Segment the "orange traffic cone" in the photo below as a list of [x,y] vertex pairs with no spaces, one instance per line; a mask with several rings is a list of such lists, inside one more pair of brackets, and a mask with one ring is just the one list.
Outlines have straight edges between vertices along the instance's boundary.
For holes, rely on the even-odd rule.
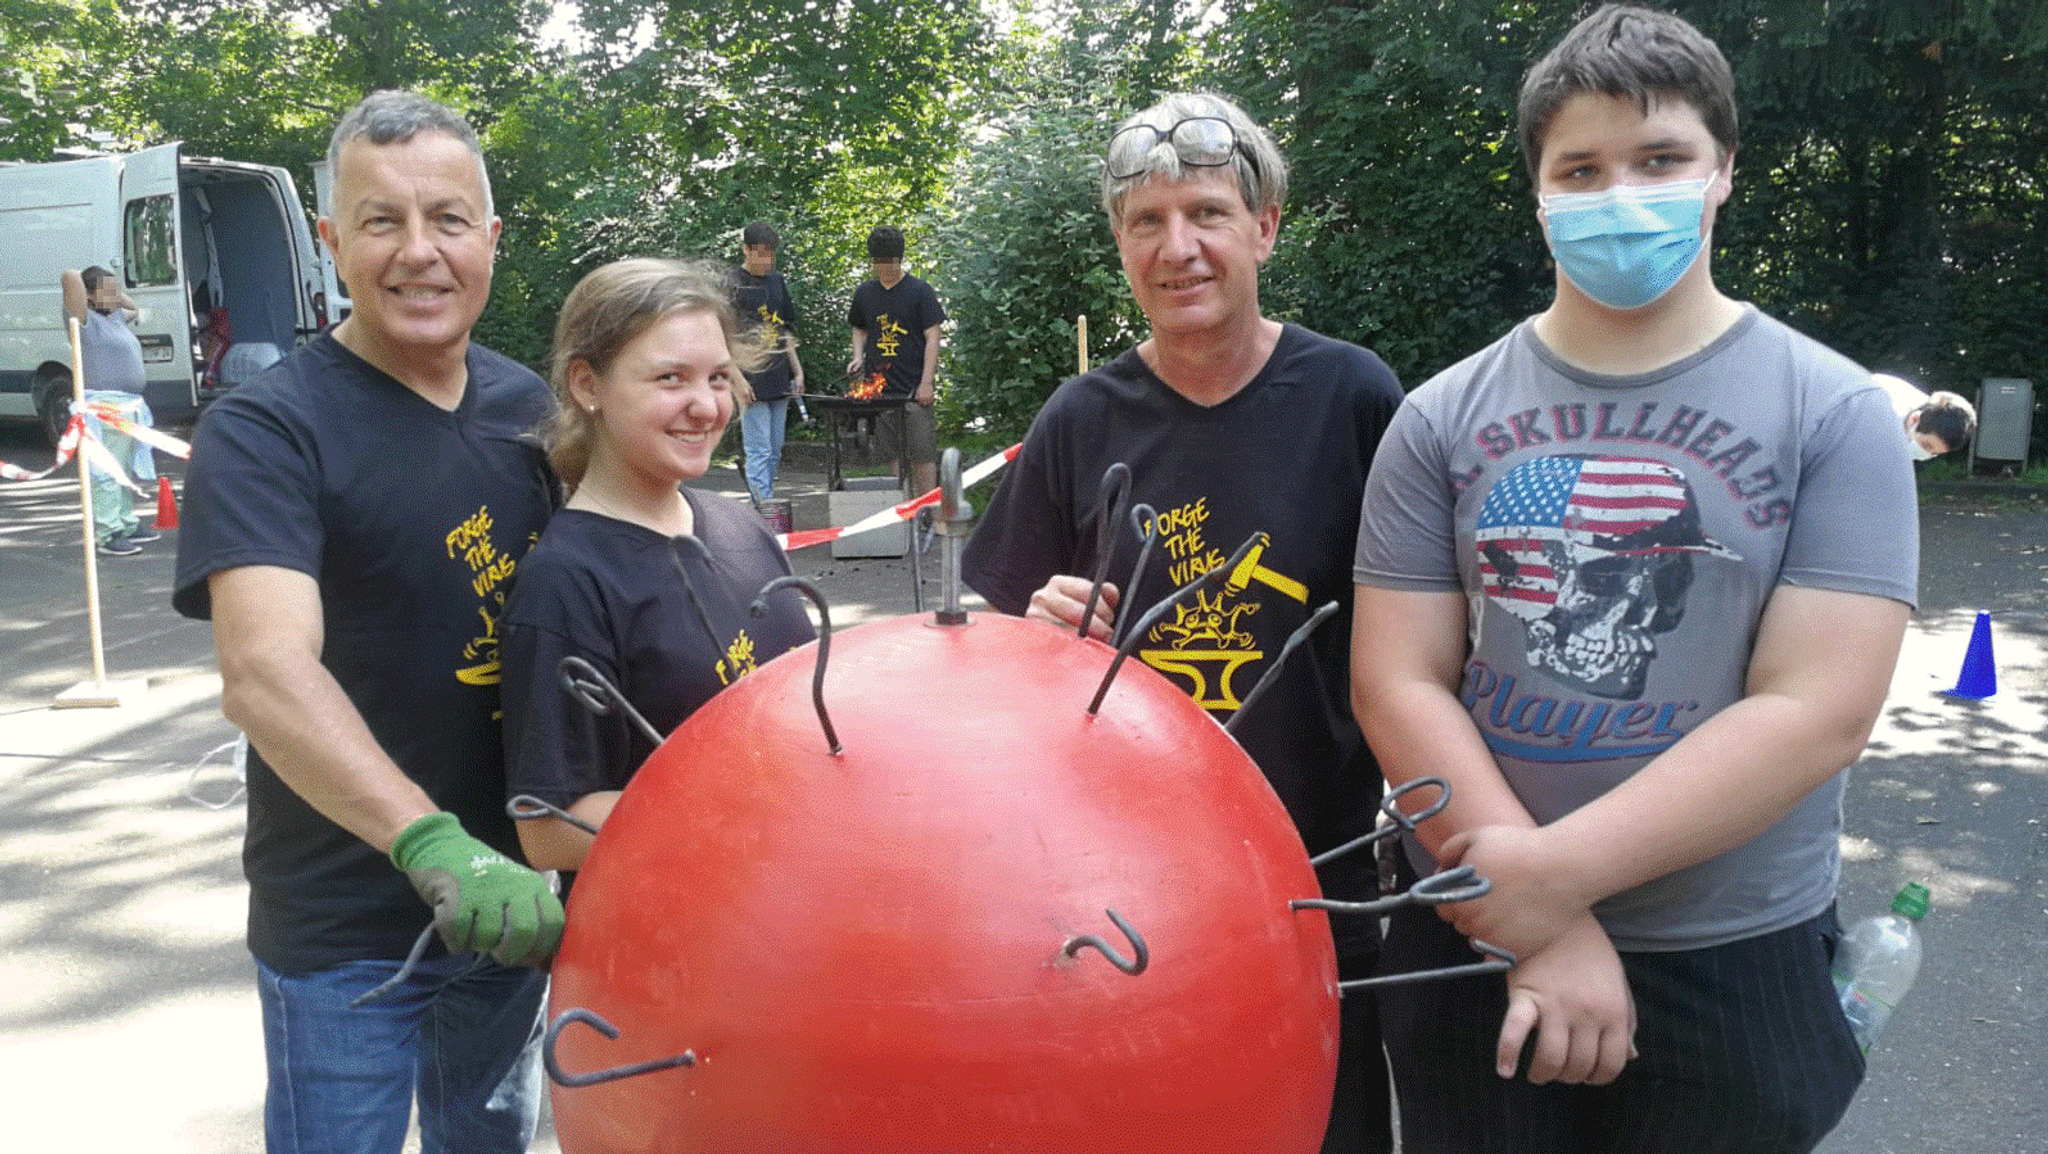
[[154,527],[158,529],[174,529],[178,527],[178,512],[176,500],[169,476],[158,475],[157,509]]

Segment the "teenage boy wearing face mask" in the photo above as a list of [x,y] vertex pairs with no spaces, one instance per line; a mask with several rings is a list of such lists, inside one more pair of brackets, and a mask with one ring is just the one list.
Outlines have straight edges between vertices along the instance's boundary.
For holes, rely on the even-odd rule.
[[1553,305],[1409,395],[1376,456],[1361,510],[1352,673],[1355,713],[1391,784],[1434,772],[1452,783],[1451,803],[1407,841],[1404,868],[1420,873],[1467,863],[1494,883],[1484,899],[1392,916],[1382,954],[1391,971],[1471,960],[1470,938],[1505,946],[1521,960],[1507,975],[1390,988],[1380,1000],[1405,1150],[1809,1151],[1839,1119],[1864,1071],[1829,979],[1843,779],[1876,721],[1916,592],[1917,540],[1913,482],[1897,420],[1867,371],[1716,289],[1708,256],[1717,210],[1731,195],[1737,137],[1731,69],[1711,40],[1670,14],[1610,4],[1586,19],[1529,71],[1520,100],[1520,135],[1558,272]]

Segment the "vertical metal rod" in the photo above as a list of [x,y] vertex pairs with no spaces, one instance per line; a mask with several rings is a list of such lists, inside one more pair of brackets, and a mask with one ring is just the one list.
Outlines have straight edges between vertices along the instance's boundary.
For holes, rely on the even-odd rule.
[[920,543],[932,521],[933,509],[927,506],[918,510],[912,519],[908,536],[908,548],[911,564],[913,613],[921,614],[924,610],[922,555]]
[[1147,567],[1158,537],[1158,520],[1156,512],[1149,504],[1139,502],[1132,505],[1130,512],[1131,523],[1141,542],[1140,548],[1117,611],[1111,642],[1120,648],[1125,638],[1125,628],[1131,617],[1131,612],[1142,577]]
[[1122,462],[1114,462],[1105,470],[1099,485],[1095,512],[1097,520],[1095,571],[1076,635],[1086,639],[1096,606],[1106,582],[1108,567],[1116,533],[1130,489],[1131,475],[1128,466]]
[[[81,498],[82,532],[88,608],[91,658],[94,683],[104,685],[107,679],[106,674],[96,554],[96,535],[88,453],[86,449],[87,437],[81,422],[76,450]],[[73,369],[72,378],[72,419],[80,419],[84,411],[84,369],[78,318],[69,316],[67,323]]]
[[1181,598],[1200,587],[1225,581],[1255,547],[1260,547],[1266,538],[1264,533],[1256,533],[1248,539],[1222,564],[1205,572],[1174,591],[1146,612],[1133,627],[1130,635],[1119,647],[1087,709],[1091,715],[1098,711],[1116,675],[1145,633]]
[[964,499],[960,451],[949,446],[942,455],[940,465],[940,506],[934,520],[934,530],[942,539],[942,605],[936,616],[937,623],[943,625],[965,625],[969,619],[962,606],[962,582],[960,553],[973,516],[972,506]]

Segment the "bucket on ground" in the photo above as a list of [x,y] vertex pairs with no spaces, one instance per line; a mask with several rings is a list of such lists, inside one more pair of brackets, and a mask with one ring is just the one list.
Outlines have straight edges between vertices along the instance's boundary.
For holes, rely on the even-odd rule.
[[786,534],[792,531],[793,503],[787,499],[771,499],[764,501],[757,501],[754,506],[772,532],[778,534]]

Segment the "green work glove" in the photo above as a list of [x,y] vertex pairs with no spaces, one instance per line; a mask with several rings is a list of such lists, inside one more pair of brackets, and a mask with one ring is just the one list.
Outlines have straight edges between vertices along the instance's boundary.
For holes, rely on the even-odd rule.
[[544,875],[509,859],[464,831],[456,815],[443,811],[425,815],[409,825],[394,842],[389,856],[433,910],[435,925],[450,951],[482,950],[506,965],[544,966],[559,945],[564,923],[564,909]]

